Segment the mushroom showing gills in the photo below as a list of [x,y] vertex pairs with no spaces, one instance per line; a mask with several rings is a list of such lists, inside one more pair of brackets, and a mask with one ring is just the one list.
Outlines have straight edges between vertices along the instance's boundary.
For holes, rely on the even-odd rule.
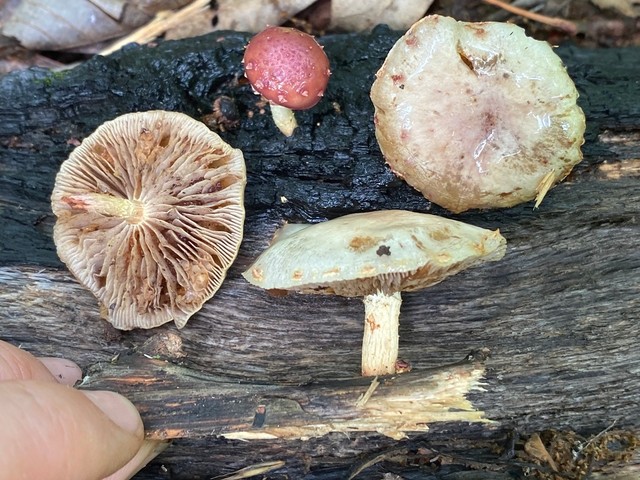
[[430,200],[454,212],[477,208],[509,207],[535,198],[537,207],[550,187],[565,178],[582,157],[581,148],[585,126],[584,114],[576,103],[578,94],[560,59],[547,43],[527,37],[521,27],[505,23],[467,23],[440,16],[428,16],[416,23],[391,49],[371,89],[371,98],[375,107],[375,133],[382,152],[391,169]]
[[59,256],[76,278],[98,298],[109,321],[118,329],[151,328],[173,320],[179,328],[217,291],[237,253],[242,238],[244,217],[243,197],[246,180],[244,159],[240,150],[232,148],[201,123],[181,113],[151,111],[124,115],[102,125],[76,148],[61,166],[52,195],[52,207],[57,219],[54,229],[54,238]]
[[506,250],[506,241],[498,231],[492,231],[432,215],[399,210],[389,210],[348,215],[325,222],[311,225],[287,224],[277,232],[271,244],[242,275],[252,284],[270,290],[281,290],[364,298],[365,312],[364,335],[362,351],[362,375],[367,376],[393,374],[398,354],[398,322],[402,291],[415,291],[438,283],[447,277],[472,266],[502,258]]
[[290,137],[298,125],[292,110],[301,110],[308,109],[316,105],[322,97],[330,76],[329,61],[323,49],[313,37],[296,29],[281,27],[269,27],[252,38],[246,48],[243,61],[245,73],[254,90],[269,101],[274,122],[283,134]]

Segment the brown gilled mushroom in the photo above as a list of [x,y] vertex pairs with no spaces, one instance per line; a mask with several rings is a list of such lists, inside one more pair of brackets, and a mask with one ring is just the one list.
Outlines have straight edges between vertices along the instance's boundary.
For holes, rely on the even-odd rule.
[[576,104],[578,94],[560,59],[547,43],[527,37],[523,29],[513,24],[489,22],[479,23],[458,22],[450,17],[427,16],[415,24],[391,49],[371,89],[371,97],[375,107],[376,136],[383,154],[391,169],[432,201],[454,212],[475,208],[509,207],[536,198],[536,207],[550,188],[565,177],[582,158],[581,149],[585,124],[583,112]]
[[447,277],[472,266],[502,258],[506,249],[506,241],[498,231],[492,231],[432,215],[399,210],[388,210],[348,215],[313,225],[287,224],[277,232],[271,244],[243,274],[250,283],[268,290],[281,290],[364,298],[365,310],[364,335],[362,351],[362,375],[367,376],[395,373],[398,350],[398,321],[402,291],[415,291],[438,283]]
[[54,238],[59,256],[76,278],[98,298],[110,322],[118,329],[151,328],[173,320],[179,329],[217,291],[237,253],[242,238],[244,218],[243,196],[246,179],[244,160],[240,150],[232,148],[201,123],[181,113],[152,111],[123,115],[102,125],[76,148],[61,166],[52,195],[52,209],[57,218],[54,230]]

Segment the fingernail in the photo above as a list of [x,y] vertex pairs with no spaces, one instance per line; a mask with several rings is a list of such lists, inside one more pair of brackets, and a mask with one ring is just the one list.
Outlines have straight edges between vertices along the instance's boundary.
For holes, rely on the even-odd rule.
[[137,410],[133,404],[124,397],[114,392],[106,391],[83,391],[84,394],[115,423],[124,430],[136,434],[142,434],[143,428],[141,419]]
[[70,360],[50,357],[39,357],[38,359],[56,379],[59,383],[71,386],[82,379],[82,371],[79,366]]

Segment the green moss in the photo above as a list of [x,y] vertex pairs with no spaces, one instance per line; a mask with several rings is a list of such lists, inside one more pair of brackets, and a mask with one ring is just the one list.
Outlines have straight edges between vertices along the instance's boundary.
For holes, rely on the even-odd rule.
[[40,83],[45,86],[48,87],[52,86],[59,82],[64,80],[68,74],[68,70],[64,70],[60,71],[53,71],[49,72],[46,76],[37,79],[36,82]]

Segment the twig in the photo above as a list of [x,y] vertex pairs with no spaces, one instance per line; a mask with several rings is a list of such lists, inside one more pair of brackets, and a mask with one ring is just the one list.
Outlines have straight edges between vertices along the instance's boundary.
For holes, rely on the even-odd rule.
[[266,462],[243,468],[228,475],[224,475],[215,477],[211,480],[237,480],[249,478],[267,473],[281,468],[285,465],[285,461],[274,461],[272,462]]
[[511,13],[522,16],[522,17],[557,28],[571,35],[575,35],[577,32],[577,28],[575,24],[568,20],[536,13],[508,4],[501,0],[482,0],[486,3],[503,9]]
[[576,453],[579,454],[587,447],[592,443],[614,427],[619,419],[615,419],[610,425],[587,441],[584,445],[580,447]]
[[381,384],[376,375],[372,381],[366,392],[359,397],[356,402],[355,406],[359,408],[364,406],[371,397],[377,388]]
[[145,25],[126,36],[115,42],[101,51],[99,55],[107,55],[117,50],[130,43],[138,43],[142,44],[150,42],[168,30],[188,20],[193,16],[208,9],[210,4],[210,0],[196,0],[181,9],[176,11],[163,11],[158,13],[155,18]]
[[375,455],[366,459],[355,465],[351,468],[350,473],[348,480],[353,480],[361,473],[366,469],[370,467],[397,455],[401,455],[406,456],[408,452],[405,448],[394,448]]

